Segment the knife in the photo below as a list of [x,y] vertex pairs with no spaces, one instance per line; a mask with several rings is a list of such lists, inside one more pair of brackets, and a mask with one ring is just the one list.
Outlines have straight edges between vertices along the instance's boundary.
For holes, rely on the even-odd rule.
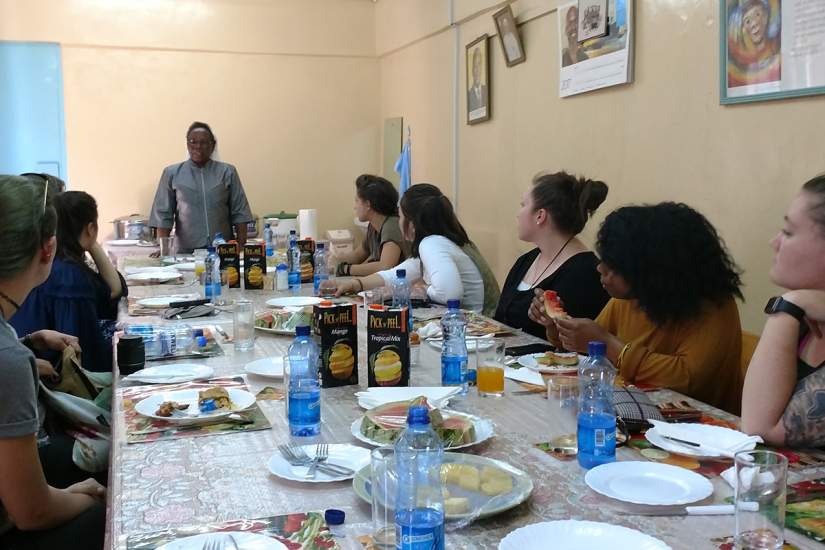
[[691,441],[667,435],[660,435],[665,439],[704,451],[734,459],[735,453],[729,450],[707,445],[699,442]]
[[[663,510],[650,510],[630,511],[622,510],[617,512],[622,515],[653,516],[669,517],[686,516],[721,515],[731,515],[735,513],[736,509],[735,505],[731,504],[723,505],[688,506],[680,508]],[[739,504],[740,509],[747,511],[755,512],[759,510],[759,504],[756,502],[743,502]]]

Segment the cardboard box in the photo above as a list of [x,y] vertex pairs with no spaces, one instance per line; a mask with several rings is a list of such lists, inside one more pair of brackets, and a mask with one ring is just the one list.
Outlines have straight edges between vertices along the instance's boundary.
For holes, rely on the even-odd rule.
[[221,272],[226,272],[227,284],[229,288],[240,288],[240,265],[238,244],[234,243],[218,244],[217,252],[220,259],[220,268]]
[[248,290],[257,289],[259,290],[264,288],[264,276],[266,273],[266,264],[265,247],[264,243],[259,243],[247,243],[244,247],[244,288]]
[[313,315],[316,321],[316,330],[320,333],[321,349],[321,359],[320,364],[323,388],[358,384],[358,347],[357,304],[334,304],[330,302],[323,302],[314,307]]
[[384,306],[374,305],[367,310],[367,353],[368,383],[369,387],[378,386],[409,386],[410,363],[409,332],[408,318],[409,312],[407,308],[388,308]]

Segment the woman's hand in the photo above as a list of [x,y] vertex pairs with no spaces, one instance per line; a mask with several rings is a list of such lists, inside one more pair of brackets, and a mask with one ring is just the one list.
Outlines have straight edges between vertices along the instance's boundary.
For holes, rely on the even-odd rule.
[[353,294],[363,289],[362,285],[357,278],[350,278],[348,279],[336,279],[338,286],[337,290],[335,294],[337,298],[338,297],[348,294]]
[[564,348],[570,351],[575,351],[581,353],[586,353],[588,349],[588,343],[591,341],[599,341],[608,342],[616,337],[614,336],[591,319],[583,318],[562,318],[556,320],[559,337]]
[[65,489],[68,493],[83,494],[92,497],[97,500],[104,500],[106,496],[106,488],[92,478],[89,478],[85,480],[74,484]]
[[807,323],[814,335],[820,339],[823,335],[823,327],[821,326],[825,321],[825,291],[817,290],[802,289],[790,291],[784,294],[782,298],[796,305],[804,310]]
[[72,347],[78,354],[81,350],[77,337],[50,330],[40,330],[29,335],[32,346],[39,351],[54,351],[61,352],[67,347]]
[[58,373],[54,368],[48,361],[41,359],[35,359],[39,377],[48,381],[55,382],[59,381],[60,377]]
[[542,289],[536,288],[534,291],[534,296],[531,302],[528,312],[528,317],[535,322],[547,328],[553,327],[555,329],[554,321],[546,315],[544,304],[544,293]]

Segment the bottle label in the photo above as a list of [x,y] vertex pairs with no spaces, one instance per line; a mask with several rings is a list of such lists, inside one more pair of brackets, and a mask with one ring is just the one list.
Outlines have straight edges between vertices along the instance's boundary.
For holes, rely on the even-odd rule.
[[442,356],[442,384],[446,386],[451,385],[461,385],[466,382],[467,358],[460,356]]
[[594,431],[595,447],[605,447],[605,429],[597,429]]

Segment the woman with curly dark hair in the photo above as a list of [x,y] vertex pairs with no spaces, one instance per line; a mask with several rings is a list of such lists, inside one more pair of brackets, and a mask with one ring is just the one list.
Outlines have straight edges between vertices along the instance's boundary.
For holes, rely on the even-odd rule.
[[601,340],[607,343],[608,356],[626,381],[670,388],[730,412],[738,412],[740,401],[739,369],[741,350],[741,327],[735,298],[742,298],[740,272],[715,229],[703,215],[684,204],[666,202],[655,205],[622,207],[608,215],[598,233],[596,249],[601,261],[598,268],[603,286],[612,297],[596,320],[565,318],[550,320],[543,311],[543,299],[537,296],[531,305],[530,317],[546,327],[548,339],[566,349],[585,353],[589,340]]

